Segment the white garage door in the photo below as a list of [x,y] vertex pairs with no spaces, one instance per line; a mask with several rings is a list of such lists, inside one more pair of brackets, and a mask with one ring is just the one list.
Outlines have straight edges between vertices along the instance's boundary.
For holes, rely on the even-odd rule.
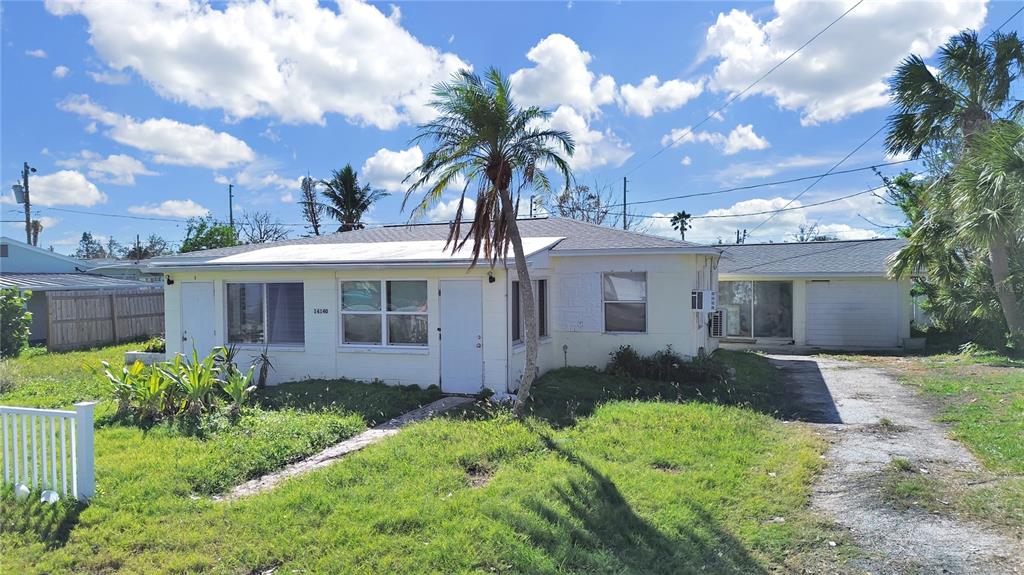
[[811,345],[845,348],[880,347],[894,347],[899,345],[899,297],[898,282],[887,281],[834,280],[807,282],[807,343]]

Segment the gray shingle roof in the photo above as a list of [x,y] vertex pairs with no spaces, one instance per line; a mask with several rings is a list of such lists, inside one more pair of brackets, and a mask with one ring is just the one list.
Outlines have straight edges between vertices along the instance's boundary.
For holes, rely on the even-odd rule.
[[157,289],[162,289],[162,284],[153,282],[146,282],[116,278],[94,274],[80,273],[0,273],[0,288],[17,288],[21,290],[44,291],[101,289],[106,290],[132,289],[145,287]]
[[[681,241],[562,218],[537,218],[517,220],[522,237],[562,237],[566,238],[553,248],[553,252],[574,250],[706,248],[699,244]],[[247,245],[194,252],[159,258],[153,261],[165,262],[188,260],[202,261],[274,246],[287,245],[388,242],[446,240],[450,227],[448,223],[432,224],[415,224],[400,226],[388,226],[281,241],[269,244]],[[462,229],[464,235],[469,228],[465,223]]]
[[746,244],[722,246],[724,252],[719,268],[719,274],[780,276],[789,274],[800,275],[838,275],[849,274],[885,276],[887,257],[905,245],[904,238],[844,241],[761,244]]

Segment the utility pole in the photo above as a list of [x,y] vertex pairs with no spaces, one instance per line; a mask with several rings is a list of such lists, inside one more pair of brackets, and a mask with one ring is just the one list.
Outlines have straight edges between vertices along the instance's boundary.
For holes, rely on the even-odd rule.
[[534,201],[535,195],[530,195],[529,217],[532,219],[534,216]]
[[233,184],[229,183],[229,222],[230,226],[234,231],[233,203]]
[[628,230],[627,205],[627,179],[624,175],[623,180],[623,186],[622,209],[622,214],[623,230]]
[[26,237],[26,243],[33,246],[32,237],[31,208],[29,190],[29,173],[35,173],[36,169],[29,166],[27,162],[23,162],[22,181],[25,225]]

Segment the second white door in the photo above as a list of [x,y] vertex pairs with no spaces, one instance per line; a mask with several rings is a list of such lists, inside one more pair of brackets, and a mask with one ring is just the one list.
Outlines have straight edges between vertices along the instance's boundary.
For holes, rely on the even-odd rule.
[[441,374],[441,387],[445,393],[473,394],[480,392],[483,387],[482,291],[482,283],[478,280],[440,280]]

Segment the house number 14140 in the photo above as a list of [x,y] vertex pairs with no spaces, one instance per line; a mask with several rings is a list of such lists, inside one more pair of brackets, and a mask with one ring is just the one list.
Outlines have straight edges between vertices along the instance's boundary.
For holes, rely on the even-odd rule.
[[313,313],[316,314],[328,314],[328,309],[326,308],[314,308]]

